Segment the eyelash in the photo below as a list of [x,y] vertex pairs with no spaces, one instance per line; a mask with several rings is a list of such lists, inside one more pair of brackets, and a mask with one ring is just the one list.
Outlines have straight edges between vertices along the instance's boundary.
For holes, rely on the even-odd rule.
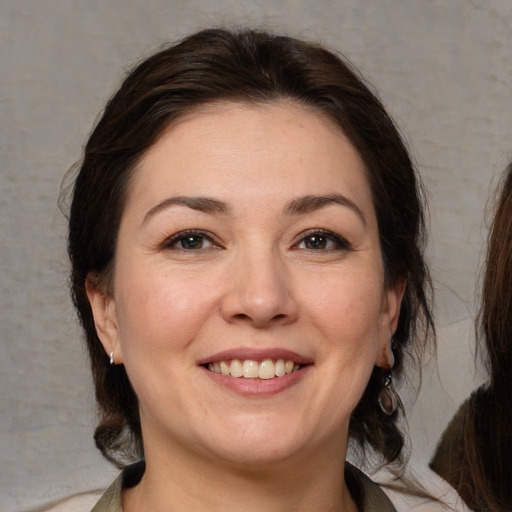
[[[182,231],[175,234],[165,240],[161,247],[163,249],[174,250],[188,252],[206,250],[214,248],[219,248],[220,246],[213,241],[213,238],[206,233],[202,231],[198,230],[185,230],[187,231]],[[206,241],[212,244],[211,246],[206,248],[201,247],[197,249],[194,249],[182,247],[172,247],[181,241],[185,241],[188,237],[189,238],[195,237],[202,240],[202,242]]]
[[[191,252],[211,249],[214,248],[220,248],[220,245],[216,244],[211,236],[203,231],[197,230],[185,230],[177,233],[166,239],[160,248],[164,249]],[[303,249],[312,252],[327,252],[341,250],[349,251],[353,250],[352,245],[344,238],[330,231],[321,229],[313,229],[301,234],[300,238],[297,242],[293,244],[292,249],[297,250],[301,249],[299,245],[303,243],[309,238],[317,237],[324,240],[327,245],[330,241],[337,246],[333,248],[312,248],[304,247]],[[208,242],[212,245],[206,248],[200,247],[197,249],[181,247],[176,247],[175,245],[193,237],[201,239],[201,243]]]
[[321,238],[326,240],[326,243],[332,242],[337,246],[329,249],[326,248],[322,249],[317,249],[304,247],[304,249],[313,252],[324,252],[342,250],[349,251],[353,250],[352,245],[344,238],[330,231],[321,229],[312,229],[300,235],[300,239],[293,246],[294,249],[299,249],[299,245],[306,241],[308,239],[315,237]]

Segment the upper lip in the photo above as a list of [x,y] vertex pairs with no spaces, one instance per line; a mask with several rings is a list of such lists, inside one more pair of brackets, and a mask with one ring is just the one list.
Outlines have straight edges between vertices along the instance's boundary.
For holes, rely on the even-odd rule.
[[197,364],[200,365],[217,362],[237,359],[238,360],[250,360],[261,361],[267,359],[278,360],[276,359],[290,360],[296,363],[303,365],[309,364],[313,362],[311,358],[299,354],[291,350],[280,348],[257,349],[255,348],[233,348],[210,355],[200,359]]

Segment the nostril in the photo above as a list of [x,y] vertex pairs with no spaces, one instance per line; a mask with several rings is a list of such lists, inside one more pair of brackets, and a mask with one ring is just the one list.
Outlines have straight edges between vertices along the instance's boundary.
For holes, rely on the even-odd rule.
[[282,313],[276,315],[270,316],[256,315],[252,316],[249,314],[242,313],[238,313],[231,316],[229,321],[242,324],[250,324],[259,327],[284,324],[288,321],[289,315]]
[[233,318],[239,320],[250,320],[250,317],[246,314],[241,313],[233,315]]

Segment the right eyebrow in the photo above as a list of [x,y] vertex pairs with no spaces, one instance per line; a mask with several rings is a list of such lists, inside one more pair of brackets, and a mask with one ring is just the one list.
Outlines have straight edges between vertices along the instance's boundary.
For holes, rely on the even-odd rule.
[[297,198],[290,202],[285,209],[287,213],[294,215],[299,214],[303,214],[318,210],[332,204],[337,204],[353,211],[361,220],[365,227],[367,226],[367,221],[362,211],[355,202],[343,195],[334,193],[335,194],[321,195],[310,195]]
[[165,199],[150,209],[146,214],[142,223],[143,224],[160,212],[175,205],[185,206],[194,210],[200,211],[205,213],[226,215],[230,213],[231,209],[230,205],[226,202],[211,198],[205,197],[176,196]]

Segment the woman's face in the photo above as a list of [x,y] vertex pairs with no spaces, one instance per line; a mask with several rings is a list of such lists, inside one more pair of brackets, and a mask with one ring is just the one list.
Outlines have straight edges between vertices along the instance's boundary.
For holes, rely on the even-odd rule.
[[390,339],[395,328],[403,286],[386,290],[375,213],[363,163],[346,137],[328,121],[304,107],[286,101],[258,106],[247,106],[231,103],[215,104],[174,123],[144,157],[134,174],[120,227],[111,295],[105,296],[87,282],[99,335],[107,353],[114,351],[114,362],[124,364],[139,401],[146,456],[168,446],[176,456],[193,453],[232,463],[253,464],[287,460],[325,453],[342,452],[346,447],[349,418],[364,391],[374,365],[389,366]]

